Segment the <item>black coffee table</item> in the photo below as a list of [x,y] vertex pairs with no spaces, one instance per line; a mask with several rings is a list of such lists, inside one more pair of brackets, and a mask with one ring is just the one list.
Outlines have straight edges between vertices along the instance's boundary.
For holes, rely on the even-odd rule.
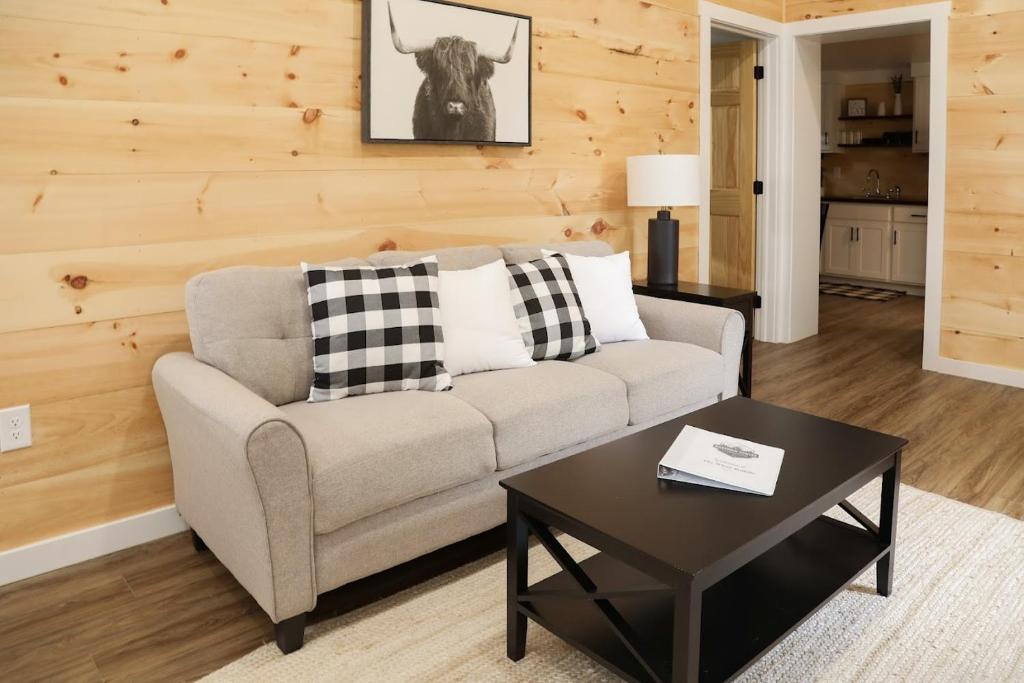
[[[528,617],[628,681],[725,681],[737,676],[873,564],[877,564],[878,593],[888,596],[892,588],[901,452],[906,440],[737,397],[622,439],[501,481],[508,494],[508,656],[514,661],[524,657]],[[786,449],[775,495],[766,497],[656,480],[656,465],[684,424]],[[562,572],[530,586],[527,575],[528,538],[532,533],[561,566]],[[876,525],[845,499],[877,476],[883,477],[880,523]],[[563,531],[601,551],[577,564],[553,536],[552,529]],[[821,515],[838,504],[857,526]]]

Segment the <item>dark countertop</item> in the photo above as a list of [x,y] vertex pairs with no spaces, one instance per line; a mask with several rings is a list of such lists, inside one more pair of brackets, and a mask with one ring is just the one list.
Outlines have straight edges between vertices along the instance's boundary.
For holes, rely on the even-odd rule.
[[848,197],[822,196],[821,201],[832,203],[857,203],[868,204],[891,205],[928,206],[927,200],[902,199],[898,200],[890,200],[882,198]]

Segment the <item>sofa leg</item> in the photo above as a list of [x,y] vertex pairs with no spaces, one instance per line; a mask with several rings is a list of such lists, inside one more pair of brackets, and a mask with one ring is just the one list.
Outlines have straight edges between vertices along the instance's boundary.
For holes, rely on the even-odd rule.
[[196,533],[194,529],[190,529],[192,543],[196,552],[204,552],[209,550],[208,546],[205,543],[201,537]]
[[286,655],[296,651],[302,648],[304,641],[304,632],[306,620],[306,614],[304,613],[275,624],[275,634],[277,644],[282,653]]

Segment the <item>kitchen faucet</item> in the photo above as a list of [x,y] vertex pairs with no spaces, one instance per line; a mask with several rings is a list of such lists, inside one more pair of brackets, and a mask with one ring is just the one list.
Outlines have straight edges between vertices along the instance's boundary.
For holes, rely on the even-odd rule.
[[[875,197],[881,197],[882,195],[880,187],[880,172],[876,169],[872,168],[868,172],[865,179],[865,196],[870,198]],[[872,180],[874,183],[874,187],[872,190],[871,186]]]

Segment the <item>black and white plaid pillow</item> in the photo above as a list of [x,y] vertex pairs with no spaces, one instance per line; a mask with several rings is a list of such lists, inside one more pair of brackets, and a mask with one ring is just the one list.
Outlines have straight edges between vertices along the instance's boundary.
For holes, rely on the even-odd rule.
[[443,364],[443,338],[439,307],[437,258],[432,256],[403,267],[380,268],[364,267],[336,268],[303,264],[312,314],[314,382],[309,397],[310,402],[330,401],[348,396],[407,390],[445,391],[452,388],[452,379]]
[[586,318],[566,258],[556,254],[539,260],[507,266],[510,275],[515,313],[528,351],[534,360],[572,360],[597,351],[600,346],[591,333],[590,323]]

